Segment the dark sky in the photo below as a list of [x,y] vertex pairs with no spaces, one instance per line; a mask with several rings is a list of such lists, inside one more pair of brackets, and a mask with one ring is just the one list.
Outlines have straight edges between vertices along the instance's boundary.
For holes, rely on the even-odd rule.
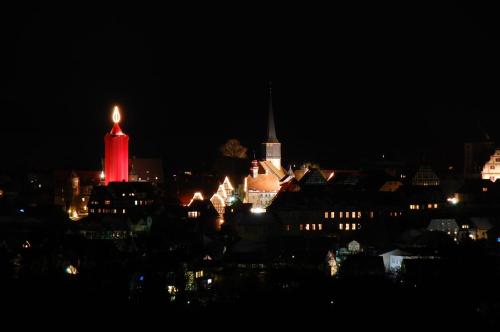
[[282,141],[285,160],[316,160],[326,163],[380,153],[440,156],[436,162],[450,163],[460,160],[464,139],[477,139],[483,129],[496,139],[500,111],[499,84],[500,71],[499,24],[494,6],[461,2],[400,3],[387,4],[369,3],[330,4],[326,7],[301,4],[225,6],[192,4],[184,6],[118,2],[109,4],[30,4],[0,9],[0,25],[2,70],[0,74],[0,134],[3,166],[98,168],[103,149],[103,136],[111,127],[111,110],[115,102],[122,107],[122,127],[131,137],[130,155],[164,158],[168,167],[202,167],[217,154],[218,146],[230,138],[239,138],[252,152],[264,138],[266,126],[267,82],[273,80],[278,138]]

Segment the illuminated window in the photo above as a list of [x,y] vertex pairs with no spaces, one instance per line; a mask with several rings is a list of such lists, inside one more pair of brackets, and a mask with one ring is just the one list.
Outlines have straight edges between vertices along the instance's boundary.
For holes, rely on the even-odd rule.
[[482,190],[483,192],[487,192],[488,190],[488,188],[487,187],[483,187]]
[[328,219],[329,217],[329,212],[325,212],[325,219]]
[[358,230],[362,227],[361,226],[360,224],[357,224],[357,228]]
[[342,219],[343,217],[343,212],[339,212],[339,218]]
[[343,225],[341,222],[339,225],[339,229],[342,230],[343,230]]
[[197,211],[188,211],[188,218],[197,218],[201,216],[201,212]]
[[110,200],[105,200],[105,205],[110,205],[111,204]]
[[347,223],[345,226],[346,231],[347,230],[350,230],[350,224]]
[[356,224],[353,223],[351,226],[352,231],[353,230],[356,230]]
[[125,214],[126,213],[126,209],[122,209],[122,213]]
[[300,231],[303,231],[304,229],[304,225],[302,224],[300,224]]
[[308,224],[306,224],[305,228],[308,232],[310,229],[310,225]]
[[433,208],[433,204],[428,204],[428,209],[432,209]]
[[435,209],[438,208],[438,204],[434,203],[436,204],[433,205]]
[[311,224],[311,228],[314,232],[316,229],[316,224]]
[[335,212],[331,212],[331,218],[334,219],[335,217]]
[[414,209],[414,205],[412,203],[410,206],[410,210],[413,210]]
[[349,212],[347,212],[345,214],[347,220],[349,217]]
[[357,217],[358,219],[362,217],[362,215],[360,211],[357,212]]
[[321,231],[322,229],[322,224],[318,224],[318,230]]
[[352,211],[354,212],[351,212],[351,214],[352,218],[356,218],[356,212]]
[[113,209],[113,213],[116,214],[117,213],[117,209]]
[[291,229],[291,225],[286,225],[285,229],[286,227],[286,231],[290,231]]
[[374,213],[372,210],[370,213],[370,218],[374,218]]
[[134,203],[137,207],[138,204],[138,201],[136,199]]

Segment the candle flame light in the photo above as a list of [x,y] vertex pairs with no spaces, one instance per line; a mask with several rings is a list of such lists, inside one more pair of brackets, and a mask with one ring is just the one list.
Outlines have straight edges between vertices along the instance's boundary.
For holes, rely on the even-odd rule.
[[114,123],[119,123],[121,118],[120,113],[118,106],[115,106],[113,112],[112,118]]

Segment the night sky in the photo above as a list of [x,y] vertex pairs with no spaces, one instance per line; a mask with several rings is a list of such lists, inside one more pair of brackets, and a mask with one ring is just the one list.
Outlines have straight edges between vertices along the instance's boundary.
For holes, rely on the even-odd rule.
[[0,10],[0,25],[2,70],[0,77],[0,133],[3,167],[98,169],[103,151],[103,136],[111,127],[111,109],[116,102],[122,109],[122,127],[131,137],[130,154],[139,157],[163,157],[167,168],[202,168],[208,166],[222,143],[229,138],[239,138],[251,153],[265,137],[267,109],[267,81],[273,81],[277,134],[282,143],[285,161],[315,160],[327,165],[384,153],[397,157],[424,155],[442,164],[461,162],[464,140],[480,138],[484,130],[497,139],[500,116],[500,30],[495,8],[484,4],[449,3],[335,4],[324,7],[284,4],[280,7],[266,5],[224,6],[192,4],[183,7],[151,4],[119,2],[105,5],[45,4],[18,5]]

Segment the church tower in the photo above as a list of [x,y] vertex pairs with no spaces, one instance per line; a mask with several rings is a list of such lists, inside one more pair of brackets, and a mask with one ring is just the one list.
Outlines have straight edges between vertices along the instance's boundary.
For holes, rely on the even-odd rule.
[[269,88],[269,96],[268,119],[268,135],[266,143],[262,143],[263,151],[265,160],[270,162],[279,170],[281,170],[281,144],[278,140],[276,136],[276,132],[275,128],[273,107],[272,96],[272,88],[270,83]]

